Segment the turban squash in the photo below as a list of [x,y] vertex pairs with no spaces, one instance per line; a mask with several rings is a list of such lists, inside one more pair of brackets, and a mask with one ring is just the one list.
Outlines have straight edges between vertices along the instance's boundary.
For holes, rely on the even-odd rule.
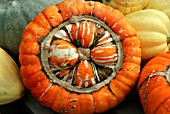
[[170,86],[169,88],[170,80],[169,76],[170,72],[170,51],[167,52],[162,54],[161,54],[151,59],[143,68],[139,77],[138,86],[138,91],[142,105],[146,114],[169,114],[170,112],[169,107],[170,109]]
[[100,113],[108,110],[116,106],[121,102],[122,102],[131,89],[135,84],[139,75],[140,70],[141,54],[139,38],[136,36],[136,32],[133,27],[131,27],[127,20],[121,12],[99,2],[79,0],[66,0],[55,5],[48,6],[33,19],[25,28],[22,35],[22,40],[19,49],[19,58],[21,65],[20,71],[25,85],[35,98],[46,107],[49,107],[55,111],[61,113],[88,113],[86,114],[95,113]]

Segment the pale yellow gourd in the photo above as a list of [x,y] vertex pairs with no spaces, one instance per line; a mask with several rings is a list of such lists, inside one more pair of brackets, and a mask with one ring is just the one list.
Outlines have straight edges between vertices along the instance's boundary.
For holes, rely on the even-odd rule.
[[14,61],[11,57],[6,51],[1,48],[0,49],[0,105],[1,105],[13,102],[19,99],[23,96],[24,92],[25,89],[21,79],[18,67]]
[[168,15],[169,19],[170,17],[170,0],[149,0],[147,6],[146,4],[146,9],[156,9],[162,11],[167,15]]
[[126,16],[130,22],[133,27],[137,30],[137,33],[140,39],[141,50],[142,54],[142,60],[145,61],[146,61],[161,53],[167,52],[168,48],[167,44],[168,40],[168,36],[170,32],[170,21],[167,15],[160,11],[152,9],[145,9],[147,10],[143,10],[137,11],[127,15]]
[[103,3],[114,8],[118,9],[119,10],[124,14],[128,14],[133,12],[136,11],[140,10],[144,8],[148,2],[148,0],[102,0]]

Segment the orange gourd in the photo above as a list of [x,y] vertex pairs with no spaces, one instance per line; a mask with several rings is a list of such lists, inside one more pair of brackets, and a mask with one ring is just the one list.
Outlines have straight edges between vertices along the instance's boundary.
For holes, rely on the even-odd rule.
[[142,105],[146,114],[169,114],[170,112],[169,108],[170,106],[170,86],[169,88],[170,80],[169,76],[170,70],[170,51],[167,52],[162,54],[161,54],[151,59],[143,68],[140,75],[138,83],[138,91]]
[[103,112],[115,107],[121,102],[122,102],[134,86],[139,75],[141,58],[140,41],[136,34],[136,32],[121,12],[117,10],[98,2],[79,0],[64,0],[64,1],[46,8],[33,19],[24,30],[22,35],[22,39],[19,50],[19,58],[21,65],[20,71],[25,85],[35,98],[46,107],[49,107],[55,111],[61,113],[85,113],[90,114]]

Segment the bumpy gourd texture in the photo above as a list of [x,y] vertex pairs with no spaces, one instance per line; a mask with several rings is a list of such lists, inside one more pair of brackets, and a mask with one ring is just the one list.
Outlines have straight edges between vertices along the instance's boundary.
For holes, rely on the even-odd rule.
[[148,2],[148,0],[102,0],[103,3],[107,5],[117,9],[123,13],[124,14],[130,14],[130,13],[144,9]]
[[[46,8],[35,17],[27,26],[23,32],[22,39],[19,50],[20,54],[19,55],[21,66],[20,71],[25,85],[36,99],[45,106],[50,108],[57,112],[64,113],[85,113],[90,114],[103,112],[115,107],[121,102],[122,102],[134,86],[139,75],[140,69],[141,57],[140,42],[135,30],[128,22],[124,15],[119,11],[103,4],[99,2],[95,2],[80,0],[66,0],[55,5],[52,5]],[[83,17],[87,17],[87,19],[83,21]],[[120,61],[120,67],[117,68],[118,64]],[[107,25],[106,28],[101,25]],[[81,21],[77,21],[78,19],[82,19]],[[66,24],[66,27],[61,25]],[[98,20],[101,23],[97,23]],[[119,71],[115,71],[116,68]],[[97,20],[96,22],[92,20]]]
[[170,102],[170,86],[169,88],[170,81],[169,77],[170,69],[170,51],[167,52],[159,55],[151,59],[143,68],[140,75],[138,83],[138,90],[141,102],[143,106],[144,110],[146,114],[169,114]]

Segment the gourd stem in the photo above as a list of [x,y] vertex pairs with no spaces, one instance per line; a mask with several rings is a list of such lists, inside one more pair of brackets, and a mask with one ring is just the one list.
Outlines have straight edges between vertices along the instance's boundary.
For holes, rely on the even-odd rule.
[[170,32],[167,36],[167,42],[169,45],[170,41]]

